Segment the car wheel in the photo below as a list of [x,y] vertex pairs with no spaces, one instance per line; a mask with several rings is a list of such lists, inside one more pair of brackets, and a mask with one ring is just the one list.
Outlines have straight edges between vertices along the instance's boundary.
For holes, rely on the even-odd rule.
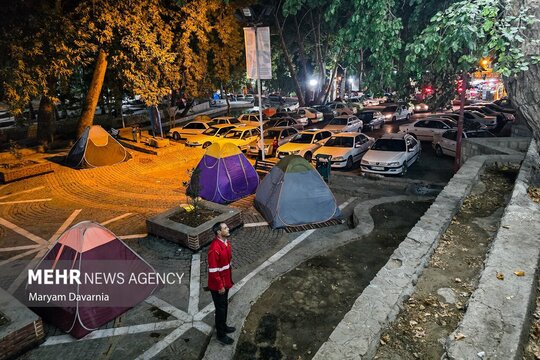
[[307,152],[304,156],[305,160],[309,162],[311,162],[312,157],[312,153],[311,152]]
[[393,117],[391,121],[394,122],[396,122],[397,118],[396,120],[396,117]]
[[435,152],[438,157],[442,157],[443,155],[442,147],[439,145],[437,145],[435,149]]
[[173,139],[177,141],[180,140],[180,136],[179,133],[175,132],[173,134]]
[[411,116],[410,115],[409,113],[406,117],[406,120],[409,121]]
[[202,146],[203,149],[205,149],[211,145],[211,142],[205,142]]
[[403,167],[402,171],[400,175],[403,176],[405,176],[407,174],[408,170],[408,166],[406,161],[404,161],[403,166]]
[[346,167],[347,171],[348,170],[352,169],[353,165],[353,160],[351,156],[349,156],[347,160]]

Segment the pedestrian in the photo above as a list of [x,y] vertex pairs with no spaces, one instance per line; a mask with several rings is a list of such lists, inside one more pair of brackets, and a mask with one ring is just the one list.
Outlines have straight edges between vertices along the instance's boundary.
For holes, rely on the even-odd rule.
[[235,341],[226,334],[232,333],[237,329],[227,325],[228,297],[229,289],[233,286],[231,265],[232,257],[232,252],[231,245],[227,238],[230,236],[229,229],[226,223],[221,222],[214,225],[212,229],[215,236],[208,249],[208,287],[211,292],[212,297],[215,308],[215,325],[217,333],[217,340],[224,344],[229,345]]

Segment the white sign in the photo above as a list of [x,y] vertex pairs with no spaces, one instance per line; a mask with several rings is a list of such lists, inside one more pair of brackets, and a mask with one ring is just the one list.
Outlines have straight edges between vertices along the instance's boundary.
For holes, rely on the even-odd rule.
[[253,79],[257,79],[256,55],[258,51],[259,69],[260,79],[272,79],[271,55],[270,38],[270,32],[269,27],[261,27],[256,29],[257,31],[257,40],[258,50],[255,43],[255,28],[244,28],[244,32],[246,53],[246,57],[247,77]]

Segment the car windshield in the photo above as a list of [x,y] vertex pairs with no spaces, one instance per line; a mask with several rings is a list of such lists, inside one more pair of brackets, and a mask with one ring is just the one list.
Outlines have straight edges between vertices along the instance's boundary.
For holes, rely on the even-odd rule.
[[398,109],[397,108],[396,106],[390,106],[385,108],[381,111],[384,112],[394,112]]
[[233,130],[231,130],[223,137],[227,138],[236,139],[240,139],[243,133],[243,131]]
[[373,145],[371,148],[372,150],[387,151],[398,152],[402,152],[406,151],[406,147],[405,142],[403,139],[378,139]]
[[339,137],[333,136],[325,143],[325,145],[323,146],[330,147],[341,147],[352,148],[353,146],[353,138],[351,137],[337,136]]
[[329,123],[329,125],[347,125],[347,121],[348,122],[346,118],[333,118]]
[[273,138],[271,139],[279,138],[281,132],[277,130],[276,130],[265,131],[264,136],[266,138]]
[[299,134],[301,135],[290,142],[294,143],[309,144],[311,143],[314,136],[314,134]]
[[457,127],[457,124],[452,120],[442,120],[444,123],[451,127]]
[[358,115],[359,119],[365,122],[370,122],[374,117],[374,112],[363,112]]
[[219,130],[218,128],[211,127],[207,129],[201,134],[208,135],[210,135],[211,136],[216,134]]

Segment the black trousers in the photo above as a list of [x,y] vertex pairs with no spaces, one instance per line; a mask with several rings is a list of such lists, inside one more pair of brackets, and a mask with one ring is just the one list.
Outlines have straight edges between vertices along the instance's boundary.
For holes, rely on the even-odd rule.
[[218,291],[211,291],[213,301],[215,308],[215,324],[218,337],[222,337],[226,335],[227,318],[228,306],[228,295],[229,289],[226,289],[224,294],[220,294]]

